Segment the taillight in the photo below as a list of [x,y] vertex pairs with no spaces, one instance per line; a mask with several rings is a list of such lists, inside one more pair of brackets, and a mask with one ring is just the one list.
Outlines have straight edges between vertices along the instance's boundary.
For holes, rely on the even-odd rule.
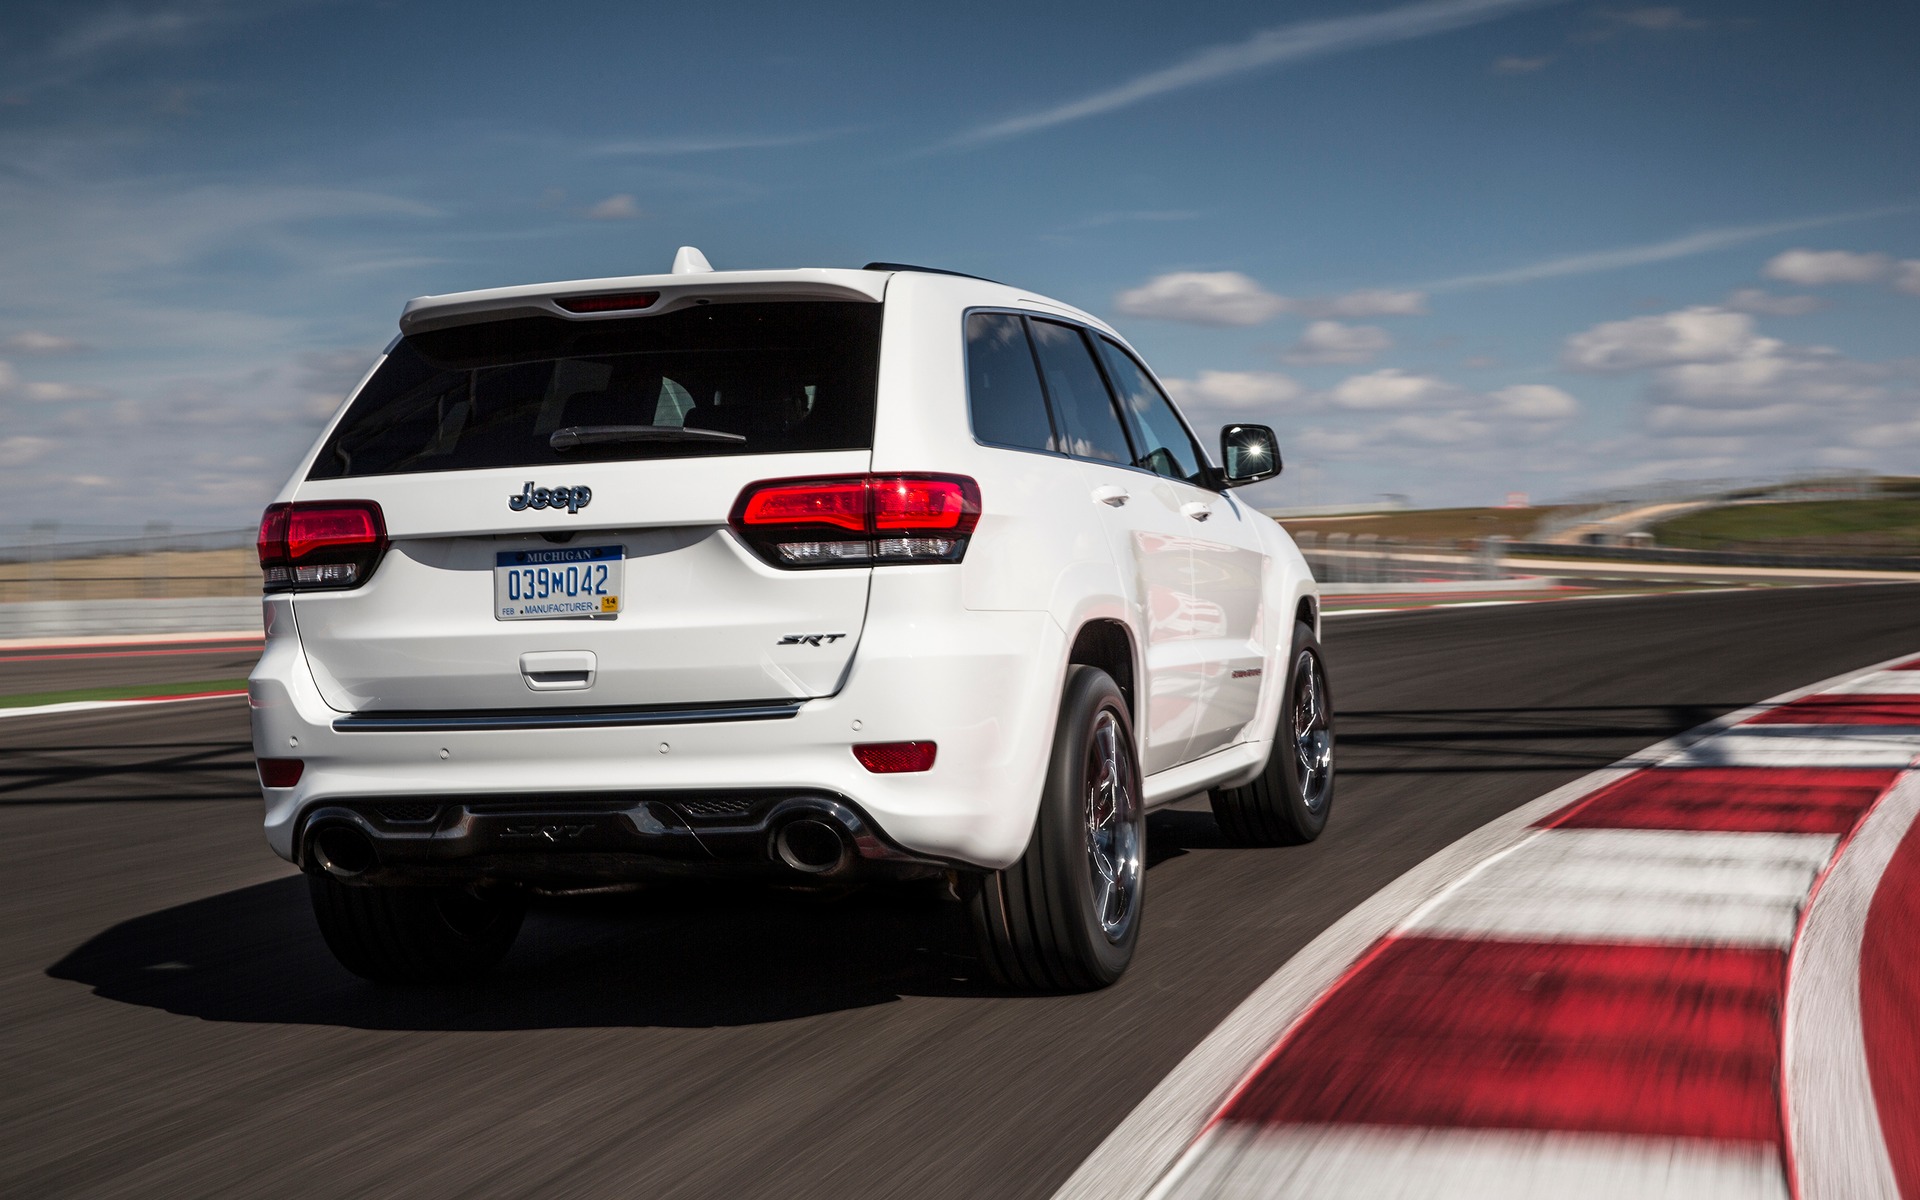
[[980,493],[975,480],[961,476],[916,474],[861,476],[756,482],[742,491],[729,520],[741,539],[770,564],[795,568],[960,561],[981,514]]
[[300,589],[342,589],[360,586],[371,574],[388,545],[381,509],[372,501],[275,503],[263,513],[256,546],[267,592]]

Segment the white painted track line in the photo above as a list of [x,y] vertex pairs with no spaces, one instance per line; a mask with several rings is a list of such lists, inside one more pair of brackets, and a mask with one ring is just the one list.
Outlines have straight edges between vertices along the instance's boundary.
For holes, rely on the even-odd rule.
[[1828,835],[1582,829],[1543,831],[1462,883],[1403,927],[1403,932],[1542,940],[1612,940],[1785,947],[1791,944],[1800,904],[1838,840]]
[[1900,733],[1889,727],[1867,727],[1770,725],[1738,728],[1694,745],[1663,762],[1664,766],[1854,767],[1903,768],[1920,754],[1920,734]]
[[1920,695],[1920,670],[1891,670],[1869,673],[1832,689],[1828,694],[1859,695]]
[[1909,772],[1878,802],[1818,889],[1808,907],[1790,970],[1786,1005],[1783,1067],[1793,1104],[1787,1109],[1789,1144],[1793,1147],[1801,1200],[1899,1200],[1868,1069],[1860,1004],[1860,957],[1869,907],[1884,870],[1920,811],[1920,772]]
[[157,704],[169,704],[240,697],[248,695],[244,690],[236,690],[183,696],[67,702],[36,706],[0,707],[0,720],[12,718],[71,713]]
[[1771,1146],[1582,1134],[1354,1127],[1222,1127],[1209,1129],[1200,1148],[1155,1194],[1197,1200],[1271,1200],[1276,1197],[1311,1197],[1315,1200],[1432,1200],[1469,1196],[1484,1200],[1610,1200],[1671,1197],[1675,1200],[1783,1200],[1787,1195],[1777,1153]]

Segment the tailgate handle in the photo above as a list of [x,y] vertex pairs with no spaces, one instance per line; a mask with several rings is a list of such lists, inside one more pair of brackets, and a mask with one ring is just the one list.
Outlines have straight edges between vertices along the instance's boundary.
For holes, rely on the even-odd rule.
[[529,688],[536,691],[575,690],[591,688],[596,676],[596,655],[590,651],[545,651],[524,653],[519,659],[521,672]]

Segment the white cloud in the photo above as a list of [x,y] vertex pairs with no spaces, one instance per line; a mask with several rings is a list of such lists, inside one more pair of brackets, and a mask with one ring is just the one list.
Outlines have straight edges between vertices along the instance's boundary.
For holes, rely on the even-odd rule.
[[1304,390],[1298,382],[1285,375],[1273,372],[1234,372],[1202,370],[1196,379],[1168,379],[1163,382],[1182,408],[1206,408],[1220,410],[1248,411],[1280,407],[1292,404],[1304,395]]
[[0,468],[18,468],[29,464],[45,456],[55,444],[51,439],[27,435],[17,435],[0,438]]
[[1649,6],[1633,9],[1603,12],[1603,16],[1624,26],[1647,31],[1664,31],[1705,27],[1707,23],[1702,20],[1687,17],[1680,7]]
[[635,219],[642,215],[635,197],[630,194],[623,193],[610,196],[589,207],[585,213],[588,218],[598,220],[620,220]]
[[54,355],[76,353],[89,348],[77,340],[40,331],[26,330],[0,340],[0,348],[12,352],[31,355]]
[[1827,301],[1815,295],[1778,295],[1759,288],[1741,288],[1730,293],[1722,306],[1730,310],[1771,316],[1797,316],[1817,311],[1827,306]]
[[1896,290],[1909,294],[1920,295],[1920,260],[1903,260],[1897,266],[1892,285]]
[[1885,278],[1893,266],[1887,255],[1879,253],[1858,253],[1838,250],[1818,251],[1807,249],[1791,249],[1777,255],[1766,264],[1763,273],[1768,277],[1801,286],[1818,286],[1843,283],[1872,283]]
[[1502,415],[1528,421],[1562,421],[1576,416],[1580,408],[1578,401],[1564,390],[1549,385],[1533,384],[1521,384],[1499,389],[1489,394],[1489,399],[1493,401]]
[[62,404],[111,398],[107,392],[95,387],[56,382],[28,382],[22,389],[27,399],[39,403]]
[[1342,382],[1328,393],[1328,399],[1335,407],[1359,410],[1382,410],[1411,409],[1431,400],[1447,396],[1457,389],[1433,377],[1410,374],[1398,368],[1385,368],[1367,374],[1354,376]]
[[1123,314],[1215,326],[1254,326],[1287,312],[1313,318],[1353,318],[1425,314],[1425,293],[1416,290],[1362,289],[1338,295],[1297,299],[1275,294],[1241,272],[1175,272],[1161,275],[1115,296],[1115,308]]
[[1335,296],[1288,301],[1289,310],[1311,317],[1341,317],[1352,318],[1423,315],[1427,312],[1425,293],[1417,290],[1376,289],[1359,290]]
[[1115,308],[1123,314],[1216,326],[1253,326],[1269,320],[1286,309],[1287,300],[1266,290],[1246,275],[1236,272],[1178,272],[1158,276],[1145,284],[1123,292],[1115,298]]
[[599,156],[668,156],[693,155],[740,150],[780,148],[811,144],[845,135],[859,127],[844,126],[812,131],[766,135],[701,135],[632,139],[608,143],[593,148],[589,153]]
[[1391,348],[1391,339],[1383,329],[1373,326],[1347,325],[1331,320],[1313,321],[1304,329],[1299,339],[1283,356],[1286,362],[1297,364],[1350,364],[1364,362]]
[[1707,253],[1784,233],[1914,212],[1916,205],[1898,205],[1775,222],[1716,228],[1657,242],[1557,257],[1504,270],[1455,276],[1421,285],[1428,291],[1446,291],[1472,287],[1520,284],[1544,279],[1603,272]]
[[1775,429],[1804,422],[1813,411],[1802,404],[1780,403],[1754,408],[1732,409],[1698,408],[1685,405],[1657,405],[1648,411],[1646,423],[1651,431],[1661,434],[1718,435]]
[[1428,0],[1380,12],[1300,22],[1260,31],[1241,42],[1203,49],[1169,66],[1142,74],[1125,82],[1064,103],[976,127],[951,139],[943,148],[958,148],[1016,137],[1129,107],[1145,100],[1281,64],[1304,61],[1346,51],[1435,35],[1561,0]]
[[1701,406],[1737,407],[1785,399],[1808,403],[1839,404],[1872,402],[1885,394],[1878,382],[1882,371],[1819,348],[1790,347],[1770,339],[1760,339],[1747,355],[1725,361],[1678,364],[1661,371],[1655,379],[1661,393],[1677,400]]
[[1779,345],[1775,341],[1755,335],[1751,316],[1713,307],[1699,306],[1675,312],[1604,323],[1567,339],[1562,358],[1568,369],[1590,372],[1616,372],[1685,363],[1725,361]]

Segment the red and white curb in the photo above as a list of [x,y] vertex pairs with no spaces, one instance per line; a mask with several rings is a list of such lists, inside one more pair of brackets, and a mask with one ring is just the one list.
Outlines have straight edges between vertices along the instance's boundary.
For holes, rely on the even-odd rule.
[[1059,1198],[1632,1196],[1920,1198],[1920,976],[1912,952],[1920,927],[1920,659],[1894,660],[1729,715],[1537,799],[1455,843],[1349,913],[1260,987],[1135,1109],[1058,1192]]

